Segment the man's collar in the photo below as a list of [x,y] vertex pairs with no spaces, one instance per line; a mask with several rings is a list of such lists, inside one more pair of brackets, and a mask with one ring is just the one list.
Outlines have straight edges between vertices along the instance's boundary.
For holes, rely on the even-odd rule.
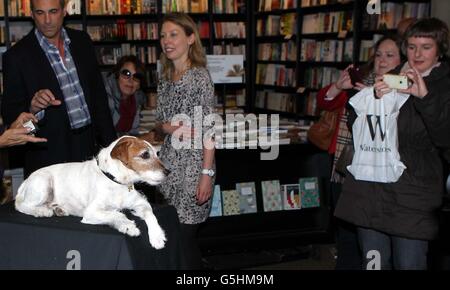
[[[49,48],[53,48],[58,49],[39,31],[36,27],[34,30],[38,41],[41,45],[42,46]],[[69,46],[71,42],[70,38],[68,36],[67,32],[63,26],[61,29],[61,37],[63,40],[66,46]]]

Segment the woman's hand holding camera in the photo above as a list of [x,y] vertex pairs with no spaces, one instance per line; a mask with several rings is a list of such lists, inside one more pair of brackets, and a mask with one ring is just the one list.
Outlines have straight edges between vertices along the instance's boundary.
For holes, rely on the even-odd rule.
[[421,98],[425,97],[428,93],[428,90],[426,85],[421,75],[415,67],[411,66],[412,67],[404,72],[404,73],[408,78],[408,79],[412,80],[412,85],[407,88],[409,89],[403,90],[399,90],[399,92],[410,94],[416,97]]
[[329,99],[333,99],[340,93],[344,90],[353,89],[360,91],[366,87],[363,83],[357,81],[353,81],[351,76],[350,71],[351,70],[355,69],[353,64],[351,64],[341,73],[339,78],[330,88],[327,93],[327,98]]
[[334,85],[339,90],[345,90],[353,88],[353,84],[352,86],[350,75],[348,71],[349,71],[349,69],[353,68],[353,65],[350,65],[341,73],[339,78]]
[[375,79],[376,81],[374,85],[374,90],[376,99],[377,98],[381,98],[386,94],[390,93],[392,90],[383,80],[383,76],[380,76]]
[[[400,74],[402,76],[406,76],[410,82],[407,89],[397,89],[398,92],[412,95],[419,98],[423,98],[428,94],[428,90],[426,85],[421,75],[415,67],[411,66],[411,68],[405,71]],[[376,82],[374,86],[375,94],[376,98],[380,98],[386,94],[390,93],[393,90],[383,80],[383,76],[376,78]]]
[[343,90],[352,89],[353,87],[350,76],[348,70],[354,67],[352,66],[354,65],[350,65],[341,73],[339,79],[334,83],[332,85],[329,89],[327,93],[327,99],[331,100],[332,99],[333,99],[343,91]]

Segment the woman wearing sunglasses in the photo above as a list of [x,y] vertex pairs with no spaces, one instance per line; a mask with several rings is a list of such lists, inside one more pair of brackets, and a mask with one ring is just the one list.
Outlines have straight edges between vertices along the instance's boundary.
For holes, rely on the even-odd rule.
[[126,135],[137,135],[140,122],[140,113],[141,109],[145,103],[146,97],[141,89],[143,85],[145,67],[138,59],[136,56],[130,55],[128,56],[123,56],[118,62],[111,73],[105,77],[105,85],[108,96],[108,101],[112,116],[115,128],[119,136]]

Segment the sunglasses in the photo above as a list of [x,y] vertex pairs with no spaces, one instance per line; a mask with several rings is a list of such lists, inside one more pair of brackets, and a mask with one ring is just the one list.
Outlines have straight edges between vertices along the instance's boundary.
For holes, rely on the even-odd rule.
[[127,69],[124,69],[120,71],[120,75],[125,79],[129,80],[131,78],[136,82],[140,82],[143,78],[143,74],[139,73],[138,72],[133,74]]

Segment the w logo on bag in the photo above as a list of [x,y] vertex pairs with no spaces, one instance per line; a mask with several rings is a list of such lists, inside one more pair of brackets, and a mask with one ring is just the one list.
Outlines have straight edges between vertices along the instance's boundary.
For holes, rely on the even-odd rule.
[[[366,116],[368,125],[370,132],[370,136],[371,134],[372,141],[375,141],[376,133],[376,129],[379,128],[381,139],[383,141],[384,141],[386,134],[381,125],[381,116],[367,115]],[[372,120],[373,122],[373,117],[375,117],[375,128],[374,126]],[[385,115],[384,122],[383,122],[385,125],[387,115]]]

